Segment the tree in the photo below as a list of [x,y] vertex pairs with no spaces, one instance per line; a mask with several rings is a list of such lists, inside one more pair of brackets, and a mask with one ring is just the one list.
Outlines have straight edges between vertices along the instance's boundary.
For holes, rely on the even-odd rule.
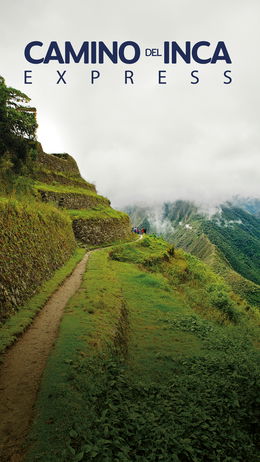
[[37,127],[36,116],[36,109],[29,106],[30,98],[19,90],[6,86],[4,78],[0,76],[0,160],[3,170],[8,165],[12,168],[14,172],[19,173],[28,163],[35,151],[36,143],[36,131]]

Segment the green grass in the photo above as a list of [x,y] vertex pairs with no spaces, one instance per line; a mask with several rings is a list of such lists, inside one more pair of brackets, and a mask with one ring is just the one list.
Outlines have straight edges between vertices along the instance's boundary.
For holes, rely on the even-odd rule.
[[104,219],[111,218],[120,218],[128,216],[124,213],[118,211],[104,205],[99,205],[91,208],[92,209],[68,210],[67,213],[73,218],[91,219],[94,218]]
[[136,240],[136,236],[131,234],[130,233],[129,239],[119,240],[108,243],[94,245],[90,245],[86,244],[81,241],[78,241],[78,245],[81,247],[83,247],[88,250],[102,249],[114,247],[119,246],[126,243],[132,243]]
[[[194,256],[185,253],[181,250],[176,250],[169,244],[162,239],[151,236],[145,236],[143,240],[137,242],[135,246],[127,245],[113,249],[110,253],[111,259],[124,262],[133,262],[141,264],[151,271],[156,271],[161,273],[181,295],[185,301],[186,305],[191,307],[205,317],[213,317],[220,322],[238,321],[245,313],[246,309],[249,309],[247,303],[235,295],[230,288],[221,277],[216,274],[206,265]],[[174,253],[174,260],[171,258]]]
[[[97,357],[101,351],[107,352],[113,343],[117,330],[117,325],[121,310],[121,293],[115,273],[109,270],[106,249],[98,252],[93,252],[87,264],[88,269],[84,276],[82,286],[70,301],[66,308],[60,329],[60,334],[55,347],[55,353],[50,356],[43,378],[43,385],[40,391],[37,406],[39,416],[33,429],[32,439],[37,438],[37,446],[32,446],[28,459],[34,461],[39,457],[46,461],[60,460],[60,454],[64,448],[64,443],[69,437],[69,432],[77,420],[82,421],[85,416],[87,403],[84,396],[77,387],[76,383],[78,374],[82,372],[86,358]],[[51,425],[46,425],[46,422],[51,422]],[[54,432],[52,422],[55,426]]]
[[[46,368],[36,407],[36,419],[32,428],[26,462],[64,462],[73,461],[117,462],[169,461],[182,462],[250,462],[257,459],[255,445],[257,416],[256,411],[257,385],[259,374],[254,346],[255,332],[245,314],[234,323],[224,315],[216,320],[214,307],[209,303],[206,315],[194,309],[193,296],[203,295],[202,288],[210,279],[203,265],[198,267],[196,259],[189,260],[185,254],[172,255],[172,249],[161,240],[146,237],[144,240],[111,249],[93,252],[89,259],[82,286],[68,304],[61,324],[60,335]],[[208,299],[205,295],[204,309]],[[137,257],[138,265],[133,262]]]
[[192,310],[185,304],[185,300],[170,285],[167,279],[160,273],[147,273],[132,264],[117,262],[113,262],[112,267],[117,273],[121,283],[123,296],[126,301],[128,309],[129,322],[131,326],[129,344],[129,357],[128,362],[132,374],[149,383],[152,381],[161,381],[169,379],[172,373],[173,360],[176,356],[187,357],[201,350],[201,341],[192,332],[184,334],[177,330],[166,330],[163,321],[170,318],[174,318],[184,313],[188,313],[192,314]]
[[39,292],[28,301],[25,306],[21,307],[17,313],[7,320],[0,330],[0,353],[2,352],[16,340],[19,335],[23,333],[33,320],[35,316],[45,304],[53,292],[56,290],[66,277],[70,275],[76,265],[81,259],[85,252],[84,249],[76,249],[72,257],[60,269],[56,270],[54,276],[40,287]]
[[[64,172],[62,172],[55,170],[54,171],[41,166],[42,167],[36,168],[36,169],[34,173],[41,173],[47,176],[49,175],[50,176],[55,175],[55,177],[63,179],[67,179],[72,181],[76,183],[76,185],[84,184],[87,188],[94,189],[94,185],[88,182],[82,178],[78,175],[74,174],[67,174]],[[55,180],[51,181],[55,183]]]
[[135,246],[129,245],[125,245],[116,248],[111,251],[110,255],[112,259],[125,262],[131,262],[148,266],[155,265],[156,262],[167,261],[169,260],[170,256],[174,251],[173,247],[165,241],[159,238],[154,237],[144,236],[143,239],[138,241]]
[[108,199],[103,197],[104,196],[99,195],[94,191],[84,188],[71,186],[67,185],[57,184],[55,185],[47,184],[36,181],[34,185],[35,188],[37,189],[59,193],[68,193],[79,194],[97,197],[108,202]]

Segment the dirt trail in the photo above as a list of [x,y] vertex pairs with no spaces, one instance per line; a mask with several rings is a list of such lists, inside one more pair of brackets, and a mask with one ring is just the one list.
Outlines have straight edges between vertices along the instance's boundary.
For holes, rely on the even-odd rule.
[[57,336],[58,330],[64,307],[70,298],[80,286],[88,257],[90,253],[87,253],[72,273],[52,296],[36,318],[31,326],[15,345],[7,351],[4,356],[4,361],[0,369],[0,462],[18,462],[22,460],[22,446],[30,425],[33,414],[33,407],[36,400],[36,396],[41,378],[48,356]]

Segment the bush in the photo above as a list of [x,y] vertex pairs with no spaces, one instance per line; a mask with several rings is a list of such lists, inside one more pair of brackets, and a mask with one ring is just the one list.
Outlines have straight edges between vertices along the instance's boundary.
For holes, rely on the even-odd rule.
[[139,381],[132,381],[127,373],[123,364],[113,358],[91,363],[87,360],[85,374],[78,375],[76,363],[74,367],[74,379],[84,395],[86,402],[86,419],[74,423],[67,437],[66,447],[58,460],[109,462],[113,461],[136,462],[148,461],[153,462],[161,461],[190,462],[249,462],[256,460],[257,414],[258,374],[254,364],[244,358],[232,359],[223,356],[223,360],[193,358],[176,362],[176,369],[180,372],[166,384],[154,383],[145,385]]
[[29,106],[30,98],[26,95],[18,90],[11,87],[6,86],[4,78],[0,75],[0,160],[4,160],[9,162],[9,167],[16,173],[21,173],[23,170],[36,154],[36,131],[37,127],[36,116],[36,109]]
[[234,302],[233,302],[228,293],[224,291],[222,287],[214,286],[215,287],[210,286],[208,289],[209,295],[209,300],[213,307],[216,308],[224,313],[229,320],[233,322],[238,322],[239,318],[239,313],[236,311]]

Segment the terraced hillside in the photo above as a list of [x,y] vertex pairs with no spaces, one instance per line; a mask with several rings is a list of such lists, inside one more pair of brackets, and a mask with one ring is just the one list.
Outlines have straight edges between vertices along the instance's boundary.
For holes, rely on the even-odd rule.
[[[37,158],[30,169],[30,179],[26,170],[26,175],[13,173],[5,175],[5,170],[0,171],[0,240],[1,244],[0,249],[1,268],[0,277],[0,323],[5,323],[8,318],[18,312],[27,302],[54,273],[65,264],[76,250],[76,239],[85,247],[101,246],[131,238],[129,218],[126,214],[112,209],[108,199],[97,194],[95,186],[89,183],[82,178],[75,160],[67,154],[44,154],[41,145],[37,143]],[[24,327],[26,323],[20,323]]]
[[124,239],[129,238],[130,234],[130,225],[128,216],[111,208],[110,201],[106,198],[97,194],[95,186],[89,183],[82,178],[75,160],[69,154],[45,154],[39,144],[38,147],[38,156],[36,165],[32,177],[36,181],[34,185],[37,195],[43,202],[52,203],[61,208],[67,211],[72,220],[72,224],[74,232],[76,238],[89,245],[100,245]]

